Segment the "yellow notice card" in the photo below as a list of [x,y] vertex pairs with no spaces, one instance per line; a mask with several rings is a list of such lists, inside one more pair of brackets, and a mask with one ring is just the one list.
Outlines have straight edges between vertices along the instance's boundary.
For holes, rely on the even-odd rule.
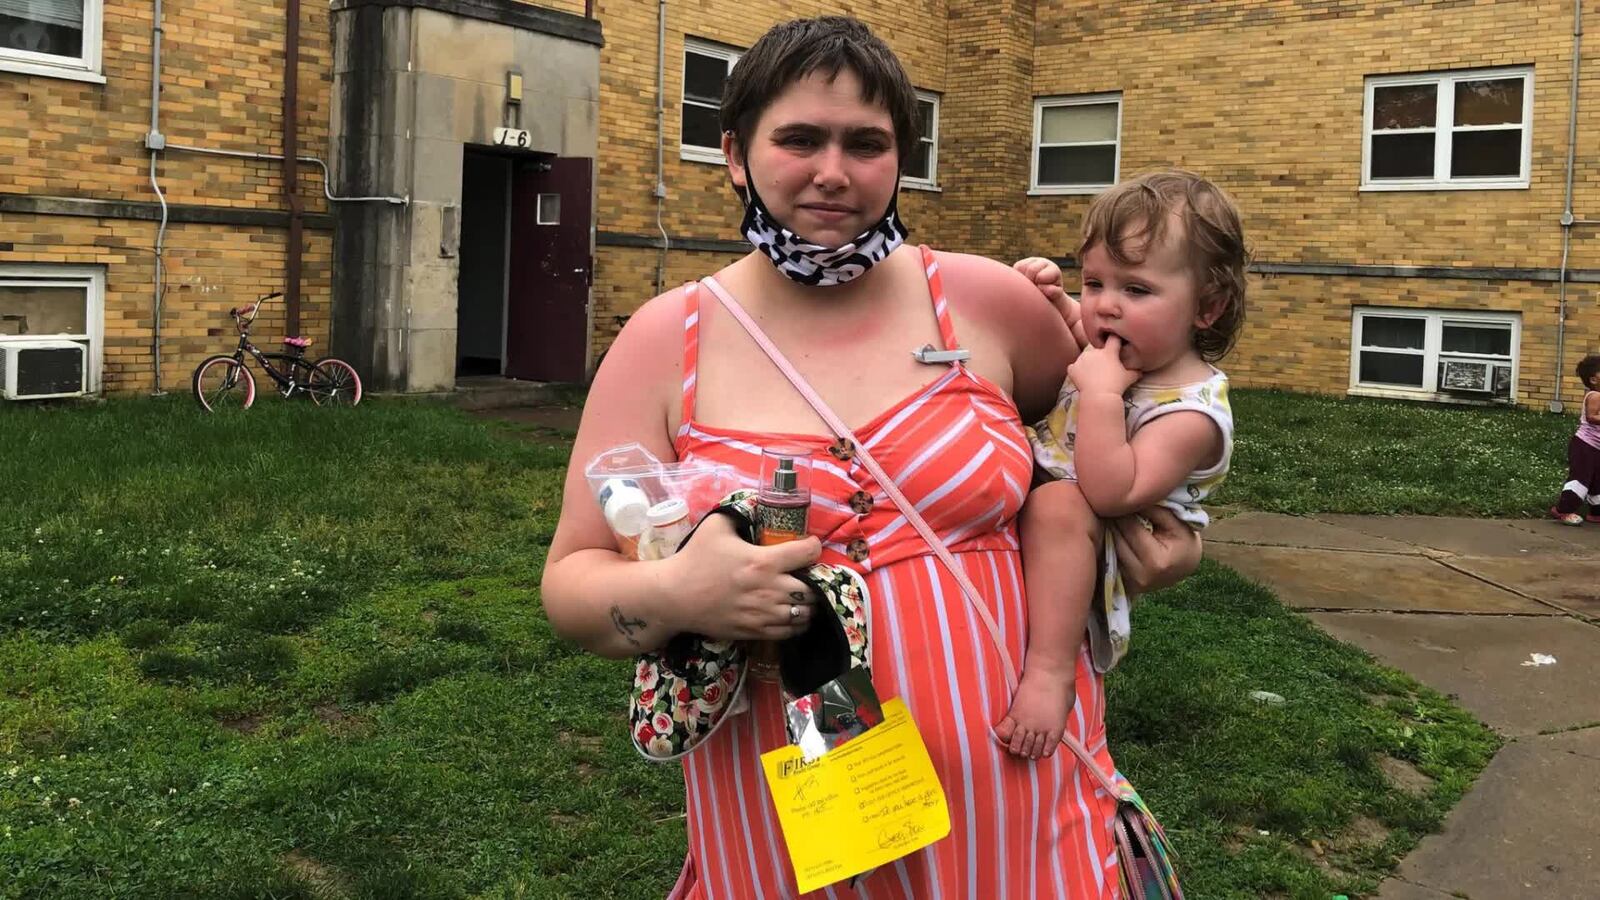
[[894,698],[883,704],[885,721],[811,763],[804,763],[800,748],[788,745],[762,755],[762,761],[801,893],[813,891],[900,858],[944,838],[950,831],[949,810],[925,745],[902,699]]

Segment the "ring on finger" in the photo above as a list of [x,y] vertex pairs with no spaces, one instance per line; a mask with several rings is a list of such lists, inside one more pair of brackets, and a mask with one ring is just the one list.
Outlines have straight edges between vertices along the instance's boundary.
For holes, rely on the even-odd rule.
[[802,606],[798,604],[791,604],[788,610],[790,619],[792,620],[800,618]]

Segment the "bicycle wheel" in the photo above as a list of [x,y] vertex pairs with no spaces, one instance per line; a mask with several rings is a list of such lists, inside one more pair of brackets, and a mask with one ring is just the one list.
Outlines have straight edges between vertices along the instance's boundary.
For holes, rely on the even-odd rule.
[[254,377],[245,365],[231,356],[218,355],[205,359],[195,370],[192,381],[192,388],[195,399],[207,412],[228,408],[249,409],[255,400],[256,388]]
[[354,368],[344,361],[332,358],[325,358],[314,364],[314,370],[307,388],[317,405],[338,406],[355,406],[362,400],[363,392],[361,381]]

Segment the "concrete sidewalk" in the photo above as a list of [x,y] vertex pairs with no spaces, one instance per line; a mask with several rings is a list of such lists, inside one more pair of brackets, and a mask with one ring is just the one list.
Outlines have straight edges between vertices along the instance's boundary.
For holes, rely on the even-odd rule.
[[[1447,694],[1507,738],[1507,743],[1447,819],[1442,833],[1425,838],[1376,895],[1381,900],[1497,899],[1521,897],[1600,898],[1600,655],[1600,526],[1566,527],[1552,521],[1326,515],[1303,517],[1247,512],[1218,521],[1206,533],[1207,555],[1272,588],[1284,602],[1306,612],[1322,629]],[[1534,653],[1555,659],[1536,666]]]

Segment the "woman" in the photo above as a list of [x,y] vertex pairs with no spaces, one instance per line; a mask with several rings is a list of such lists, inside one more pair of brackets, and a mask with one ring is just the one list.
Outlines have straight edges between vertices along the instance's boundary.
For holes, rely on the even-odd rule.
[[[622,657],[657,647],[684,630],[720,639],[781,640],[806,629],[814,609],[801,583],[787,573],[819,560],[852,567],[863,575],[872,595],[871,666],[879,695],[904,698],[925,740],[950,803],[951,836],[870,875],[855,891],[841,883],[825,892],[832,897],[1110,897],[1115,895],[1115,853],[1108,828],[1113,807],[1068,753],[1035,762],[1015,759],[989,736],[1011,700],[998,654],[953,579],[843,442],[838,441],[708,288],[689,286],[656,297],[631,318],[590,389],[543,584],[543,601],[555,629],[599,654]],[[915,95],[895,56],[858,21],[830,17],[779,24],[743,56],[730,77],[720,116],[732,183],[748,206],[743,229],[756,249],[715,276],[890,473],[982,591],[1014,659],[1022,659],[1025,609],[1015,519],[1031,479],[1031,460],[1021,421],[1033,421],[1053,403],[1074,347],[1063,316],[1039,295],[1060,295],[1053,266],[1039,276],[1044,288],[988,259],[905,247],[894,201],[902,164],[915,143]],[[763,445],[801,446],[814,461],[809,539],[767,547],[746,545],[719,516],[667,561],[640,563],[623,560],[587,489],[581,464],[606,447],[637,440],[663,460],[713,460],[734,466],[753,484]],[[757,757],[785,741],[778,685],[757,681],[748,690],[751,704],[685,759],[689,854],[676,896],[733,898],[792,896],[795,884]],[[1177,521],[1157,510],[1153,535],[1129,521],[1116,528],[1141,588],[1167,583],[1195,568],[1200,546]],[[1103,727],[1104,683],[1080,654],[1072,731],[1110,768]],[[971,352],[965,364],[924,364],[909,352],[925,346]]]

